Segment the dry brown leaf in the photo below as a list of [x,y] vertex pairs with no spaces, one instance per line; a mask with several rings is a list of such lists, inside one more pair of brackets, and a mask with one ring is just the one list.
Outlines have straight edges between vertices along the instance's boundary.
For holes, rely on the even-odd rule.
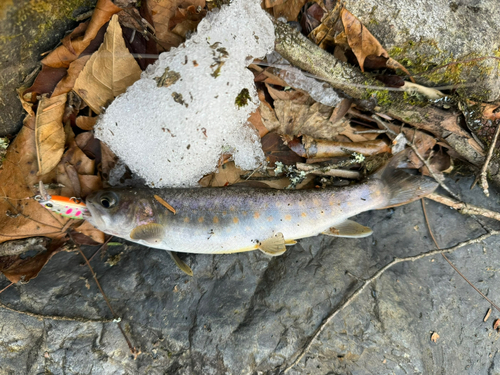
[[309,34],[310,39],[323,49],[328,49],[335,46],[340,47],[345,50],[351,49],[357,60],[362,71],[364,71],[365,65],[365,60],[369,60],[376,67],[387,67],[393,69],[400,69],[410,76],[410,78],[414,83],[414,80],[404,66],[392,59],[380,43],[358,19],[343,6],[339,1],[332,11],[323,19],[321,24]]
[[206,176],[201,179],[198,183],[203,187],[222,187],[229,186],[242,181],[240,176],[246,172],[235,166],[234,161],[230,161],[220,166],[217,171]]
[[190,5],[185,9],[179,8],[177,9],[174,17],[170,20],[169,24],[171,28],[172,33],[176,34],[180,36],[185,39],[188,33],[196,30],[197,26],[202,19],[206,16],[206,11],[207,10]]
[[269,93],[273,100],[290,100],[296,103],[301,104],[305,104],[311,98],[308,94],[301,90],[279,90],[271,86],[270,84],[266,83],[267,88]]
[[35,130],[38,170],[38,175],[43,175],[51,171],[60,161],[64,151],[65,139],[65,135],[62,120],[64,113],[66,101],[66,95],[60,95],[53,98],[42,97],[37,109]]
[[264,125],[262,119],[260,108],[257,108],[257,110],[251,113],[249,119],[248,117],[248,122],[254,126],[254,127],[259,133],[260,138],[261,138],[266,135],[269,131],[268,130]]
[[93,129],[97,120],[97,117],[83,116],[78,116],[75,121],[76,121],[76,124],[80,129],[88,131]]
[[376,133],[371,133],[355,134],[355,132],[360,131],[365,131],[370,130],[372,129],[361,126],[354,126],[350,124],[348,120],[347,119],[344,125],[344,131],[339,134],[345,136],[348,138],[353,142],[360,142],[364,141],[373,140],[377,138],[380,134]]
[[274,109],[268,104],[265,100],[261,99],[259,108],[260,110],[261,118],[262,122],[268,131],[271,132],[276,130],[280,127],[280,123],[276,116]]
[[53,51],[42,60],[43,65],[55,68],[62,68],[67,69],[72,61],[76,60],[79,56],[89,45],[96,36],[101,28],[103,26],[108,22],[113,15],[122,10],[118,7],[110,0],[98,0],[90,22],[87,27],[83,36],[79,36],[71,41],[71,46],[68,50],[68,43],[67,41]]
[[430,339],[431,339],[432,342],[436,343],[437,341],[440,337],[437,332],[433,332]]
[[[301,135],[307,135],[314,138],[331,140],[341,132],[343,131],[343,124],[334,124],[329,121],[333,108],[316,102],[311,105],[305,104],[299,104],[292,101],[275,100],[274,103],[276,117],[279,121],[280,125],[277,129],[279,133],[292,136]],[[263,114],[263,123],[268,127],[264,118],[268,118]]]
[[301,9],[308,0],[285,0],[282,4],[278,4],[273,6],[273,14],[276,19],[283,17],[287,19],[287,21],[296,21],[299,13]]
[[73,88],[76,80],[91,56],[92,55],[86,55],[77,59],[70,64],[67,71],[67,75],[62,79],[59,82],[55,88],[51,96],[53,97],[70,92]]
[[102,232],[98,230],[87,221],[80,221],[81,224],[75,227],[74,230],[78,233],[84,234],[86,236],[90,238],[96,242],[101,244],[104,243],[105,239],[105,234]]
[[376,56],[382,56],[388,59],[389,56],[386,50],[382,47],[378,41],[360,21],[346,9],[342,8],[340,15],[345,31],[348,43],[356,57],[362,71],[364,71],[364,62],[367,56],[373,55]]
[[62,245],[62,237],[53,241],[49,250],[39,253],[33,257],[9,256],[0,257],[0,271],[13,283],[21,282],[25,283],[34,278],[38,275],[40,271],[49,260],[53,256],[62,250],[63,250],[62,246],[53,246],[56,245]]
[[99,170],[104,181],[108,181],[110,172],[114,167],[118,161],[118,158],[105,143],[101,143],[101,162],[98,166]]
[[147,0],[147,6],[152,17],[156,33],[156,38],[158,39],[158,43],[163,50],[168,50],[172,47],[176,47],[184,42],[184,38],[181,36],[171,31],[170,21],[175,15],[179,7],[185,9],[190,6],[205,8],[205,0]]
[[274,132],[269,133],[261,139],[262,147],[267,162],[270,167],[274,167],[277,161],[281,162],[285,165],[292,165],[298,162],[302,162],[305,160],[295,152],[291,150],[289,146],[285,144],[281,136]]
[[140,78],[141,69],[126,47],[122,35],[121,27],[118,22],[118,16],[114,15],[108,26],[103,42],[98,51],[94,53],[75,82],[74,90],[96,114],[100,114],[103,108],[107,106],[115,97],[124,92],[132,84]]
[[[57,239],[61,234],[61,228],[69,221],[62,216],[53,214],[44,208],[37,202],[32,199],[25,199],[34,196],[38,192],[32,187],[38,183],[35,137],[35,117],[27,117],[23,127],[9,147],[0,173],[0,212],[7,213],[0,222],[0,242],[15,239],[38,236],[44,236]],[[41,176],[43,181],[47,176]]]

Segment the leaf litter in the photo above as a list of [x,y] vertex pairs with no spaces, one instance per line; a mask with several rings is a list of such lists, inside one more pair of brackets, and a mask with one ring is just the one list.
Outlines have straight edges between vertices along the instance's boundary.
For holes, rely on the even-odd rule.
[[[85,221],[70,220],[45,209],[32,198],[38,193],[36,186],[39,181],[54,186],[49,192],[69,197],[74,196],[81,198],[107,185],[110,174],[119,160],[109,147],[92,136],[91,132],[101,111],[139,78],[147,60],[137,55],[137,51],[167,51],[185,41],[212,7],[203,0],[147,0],[140,9],[122,9],[108,0],[98,0],[94,13],[90,21],[82,23],[62,40],[62,44],[42,60],[42,69],[31,87],[20,92],[21,101],[28,114],[23,127],[6,151],[0,174],[0,180],[10,182],[1,186],[0,211],[7,214],[0,222],[0,243],[23,238],[44,237],[52,240],[46,251],[24,259],[18,254],[0,256],[0,271],[12,282],[26,282],[35,277],[52,256],[63,250],[68,250],[68,233],[81,244],[102,244],[105,236]],[[248,122],[258,130],[267,162],[252,171],[245,171],[235,166],[230,154],[222,157],[218,169],[200,180],[200,186],[224,187],[244,183],[250,186],[265,185],[272,188],[319,186],[347,178],[358,179],[369,169],[370,158],[384,158],[393,152],[397,140],[382,132],[361,103],[346,98],[333,107],[318,101],[318,92],[325,94],[322,88],[315,92],[300,74],[291,78],[291,73],[269,64],[264,68],[256,61],[249,68],[254,74],[260,105],[250,116]],[[295,22],[300,14],[302,32],[321,48],[330,50],[340,60],[359,64],[361,71],[385,68],[402,71],[413,81],[411,75],[401,64],[394,60],[361,22],[342,5],[318,1],[307,6],[303,0],[266,0],[263,7],[275,16]],[[393,131],[411,140],[420,154],[428,157],[434,173],[450,172],[453,168],[450,156],[457,155],[434,128],[418,129],[408,127],[402,119],[389,118],[388,126]],[[414,154],[406,167],[418,169],[425,174],[431,173]],[[498,120],[498,106],[484,105],[484,112],[490,121]],[[444,123],[444,128],[453,134],[463,135],[465,131],[456,124]],[[68,93],[76,93],[83,103],[71,108]],[[275,172],[285,166],[288,177]],[[435,331],[430,338],[434,343],[440,338]],[[365,162],[358,155],[368,156]]]

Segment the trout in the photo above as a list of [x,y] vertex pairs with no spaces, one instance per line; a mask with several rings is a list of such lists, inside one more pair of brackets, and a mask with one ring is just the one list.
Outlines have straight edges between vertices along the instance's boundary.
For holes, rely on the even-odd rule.
[[400,205],[419,199],[435,190],[438,183],[425,177],[411,175],[394,168],[398,157],[394,157],[385,168],[362,183],[351,186],[309,190],[284,190],[240,188],[236,187],[216,188],[154,189],[145,188],[109,189],[93,193],[87,197],[86,204],[91,216],[89,220],[98,229],[109,234],[150,247],[179,252],[210,254],[223,254],[259,250],[271,256],[282,255],[286,250],[286,246],[295,244],[298,239],[315,236],[321,233],[331,236],[359,238],[371,235],[373,230],[348,219],[361,212]]

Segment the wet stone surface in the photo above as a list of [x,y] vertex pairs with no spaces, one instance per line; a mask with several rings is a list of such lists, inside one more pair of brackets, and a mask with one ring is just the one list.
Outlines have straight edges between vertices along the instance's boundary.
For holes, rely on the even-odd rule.
[[[190,278],[177,269],[166,252],[129,244],[110,247],[104,261],[97,257],[92,262],[99,279],[132,342],[143,353],[134,361],[115,323],[87,323],[46,319],[42,321],[0,308],[0,374],[258,374],[274,374],[295,358],[295,354],[326,316],[359,286],[360,280],[369,277],[394,258],[418,254],[433,248],[424,220],[420,201],[406,206],[360,214],[355,220],[374,229],[374,236],[359,240],[331,238],[324,236],[302,240],[280,257],[269,258],[259,252],[230,255],[180,255],[192,267],[195,276]],[[396,265],[385,273],[331,321],[302,360],[289,374],[411,374],[448,373],[493,374],[499,372],[498,333],[491,327],[500,314],[494,311],[486,324],[483,319],[489,305],[460,278],[440,255]],[[25,285],[16,285],[2,293],[0,300],[14,309],[48,315],[97,319],[112,317],[89,272],[77,253],[60,253],[51,260],[36,279]],[[500,301],[497,248],[500,244],[500,238],[493,237],[480,244],[460,249],[448,257],[482,292],[495,301]],[[485,233],[484,225],[498,230],[499,223],[480,218],[466,217],[444,206],[427,200],[428,215],[439,244],[445,248]],[[471,179],[463,178],[450,186],[472,203],[500,211],[499,197],[495,193],[487,200],[478,188],[470,192]],[[105,260],[120,254],[118,263],[112,266]],[[435,344],[430,339],[433,331],[441,336]],[[0,289],[9,283],[2,276]]]

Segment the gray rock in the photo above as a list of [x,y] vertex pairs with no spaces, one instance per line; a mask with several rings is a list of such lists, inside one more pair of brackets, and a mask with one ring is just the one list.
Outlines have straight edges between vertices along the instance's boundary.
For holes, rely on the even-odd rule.
[[[500,14],[496,11],[499,3],[495,0],[464,0],[458,1],[436,0],[403,1],[381,0],[346,0],[346,8],[357,17],[381,43],[391,56],[408,67],[411,72],[418,73],[456,61],[461,62],[472,59],[490,56],[498,56],[500,41],[498,34],[500,22]],[[500,79],[497,59],[492,58],[450,65],[446,70],[442,69],[416,77],[418,82],[430,85],[441,85],[467,83],[466,91],[490,102],[500,98]]]
[[13,134],[19,130],[25,113],[18,98],[16,91],[37,67],[39,67],[42,53],[49,51],[57,45],[67,30],[74,28],[77,24],[74,17],[90,9],[95,4],[97,0],[75,0],[69,1],[63,0],[45,1],[16,0],[18,1],[3,1],[0,5],[0,102],[2,106],[0,113],[0,136]]
[[[97,257],[92,262],[99,279],[134,346],[141,348],[142,354],[134,361],[115,323],[88,323],[38,319],[0,308],[0,374],[260,374],[275,374],[294,359],[297,352],[327,315],[358,287],[361,279],[367,278],[395,257],[414,255],[434,248],[424,222],[420,201],[406,206],[360,214],[356,220],[375,229],[372,237],[356,240],[321,236],[302,240],[280,257],[269,258],[258,251],[224,256],[180,254],[196,274],[192,279],[177,269],[166,252],[130,244],[110,247],[105,257],[115,262],[106,262]],[[493,311],[487,323],[482,322],[489,304],[470,288],[439,255],[414,262],[402,263],[391,268],[332,320],[302,360],[289,374],[364,374],[497,373],[500,365],[496,345],[498,334],[491,326],[500,313]],[[89,272],[77,253],[59,253],[47,264],[38,277],[27,284],[13,286],[2,293],[0,300],[14,309],[41,314],[95,319],[112,317]],[[448,257],[484,293],[494,301],[500,301],[500,293],[494,287],[500,282],[498,257],[495,251],[500,245],[500,238],[492,237],[481,244],[463,248]],[[485,233],[483,226],[497,228],[499,223],[480,218],[467,217],[429,200],[426,208],[437,240],[443,248]],[[472,180],[467,178],[449,185],[471,203],[500,210],[499,196],[495,193],[487,200],[478,188],[469,190]],[[432,331],[440,335],[436,343],[430,341]],[[86,248],[87,255],[93,254],[94,249]],[[3,278],[0,288],[8,284]]]

